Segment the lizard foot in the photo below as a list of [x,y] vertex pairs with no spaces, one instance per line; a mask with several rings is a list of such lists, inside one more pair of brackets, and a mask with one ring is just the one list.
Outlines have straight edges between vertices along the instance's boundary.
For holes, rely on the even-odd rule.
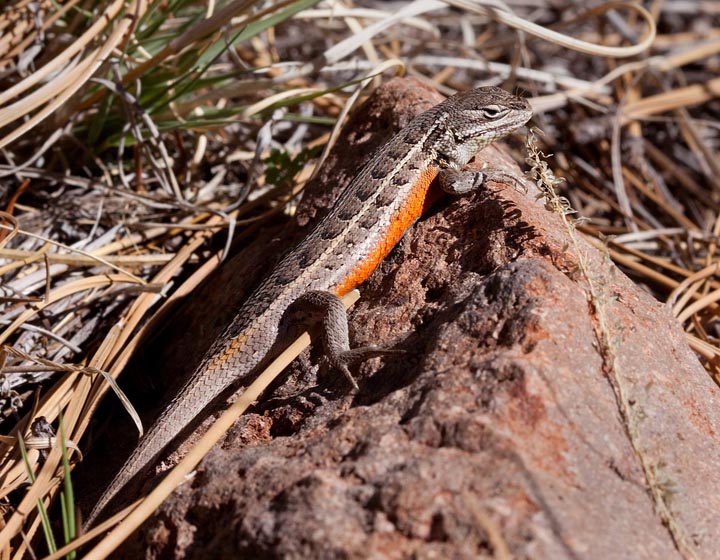
[[353,387],[355,391],[359,390],[357,383],[349,370],[349,366],[372,358],[392,355],[405,354],[405,350],[396,349],[383,346],[366,346],[342,351],[336,354],[328,352],[326,359],[330,366],[339,371],[346,377]]
[[524,192],[527,192],[527,186],[523,178],[507,171],[497,169],[487,168],[481,170],[469,169],[455,170],[457,169],[447,168],[442,170],[439,175],[439,182],[440,186],[445,192],[455,195],[463,195],[477,190],[483,186],[489,181],[496,182],[522,188]]

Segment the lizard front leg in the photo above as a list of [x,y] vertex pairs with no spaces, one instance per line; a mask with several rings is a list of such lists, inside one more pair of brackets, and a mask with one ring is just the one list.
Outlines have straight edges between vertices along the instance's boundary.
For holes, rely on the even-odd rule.
[[439,184],[443,191],[455,195],[462,195],[470,193],[480,188],[489,180],[510,184],[526,186],[523,179],[510,172],[493,168],[471,169],[465,167],[488,142],[483,137],[467,136],[467,133],[458,138],[458,131],[449,130],[438,142],[435,152],[435,163],[439,168],[438,178]]
[[455,195],[462,195],[467,194],[476,190],[482,186],[489,180],[517,186],[520,185],[525,186],[523,179],[510,172],[496,169],[459,169],[445,164],[444,166],[441,159],[441,170],[438,175],[439,184],[443,191]]

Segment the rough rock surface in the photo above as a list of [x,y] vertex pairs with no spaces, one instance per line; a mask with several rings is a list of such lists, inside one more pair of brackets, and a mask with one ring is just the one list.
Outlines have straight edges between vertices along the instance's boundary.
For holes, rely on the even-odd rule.
[[[546,210],[533,193],[491,183],[481,194],[444,201],[406,235],[361,291],[363,296],[350,315],[355,345],[391,341],[406,352],[370,361],[359,368],[360,393],[352,396],[342,378],[316,372],[313,355],[297,359],[287,379],[236,424],[223,443],[202,462],[194,479],[179,489],[117,555],[130,558],[485,558],[643,558],[718,557],[720,494],[720,400],[718,391],[700,366],[666,307],[644,293],[581,239],[578,246],[597,288],[596,306],[590,302],[587,280],[579,269],[578,252],[559,216]],[[438,101],[435,94],[411,80],[393,80],[377,91],[355,115],[333,156],[300,208],[298,221],[312,224],[376,146],[412,114]],[[260,238],[228,265],[203,294],[227,293],[229,281],[243,294],[250,283],[247,272],[263,269],[257,257],[267,251],[267,239]],[[507,170],[515,165],[501,148],[490,147],[481,154],[481,161]],[[598,305],[605,315],[610,348],[599,337]],[[213,308],[205,298],[196,307]]]

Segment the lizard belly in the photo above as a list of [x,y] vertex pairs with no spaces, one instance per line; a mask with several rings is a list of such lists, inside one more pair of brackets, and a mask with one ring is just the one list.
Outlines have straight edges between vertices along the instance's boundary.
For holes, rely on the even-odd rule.
[[435,197],[429,197],[428,192],[432,183],[439,171],[438,167],[432,166],[426,169],[417,179],[405,198],[404,202],[391,216],[385,230],[376,242],[362,259],[355,263],[353,267],[331,291],[341,297],[365,281],[401,238],[405,232],[430,206],[435,201]]

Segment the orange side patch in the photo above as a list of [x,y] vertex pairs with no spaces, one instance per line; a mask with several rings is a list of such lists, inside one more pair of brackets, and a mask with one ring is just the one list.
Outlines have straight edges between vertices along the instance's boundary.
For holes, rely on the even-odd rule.
[[341,283],[335,288],[334,293],[339,296],[344,295],[365,281],[400,239],[404,233],[436,200],[437,196],[427,196],[430,186],[438,173],[438,169],[433,167],[428,169],[420,176],[409,194],[405,204],[392,218],[385,234],[380,241],[363,261],[359,262]]

